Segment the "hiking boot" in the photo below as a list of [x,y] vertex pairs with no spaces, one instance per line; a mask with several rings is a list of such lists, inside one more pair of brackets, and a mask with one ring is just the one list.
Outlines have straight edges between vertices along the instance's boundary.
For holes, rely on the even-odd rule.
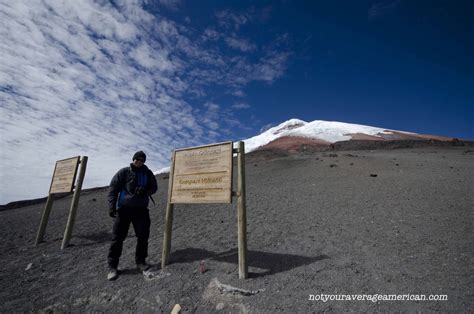
[[116,280],[117,279],[119,274],[118,275],[118,270],[113,268],[109,269],[109,271],[107,275],[107,279],[110,281]]
[[146,270],[150,269],[151,266],[149,265],[145,262],[146,263],[138,263],[137,266],[137,270],[138,268],[141,272],[148,271]]

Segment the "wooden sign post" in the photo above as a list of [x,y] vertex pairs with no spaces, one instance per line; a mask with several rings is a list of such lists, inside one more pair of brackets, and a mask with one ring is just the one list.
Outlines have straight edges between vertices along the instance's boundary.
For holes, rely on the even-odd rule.
[[[35,244],[36,245],[43,241],[43,238],[45,233],[54,199],[56,194],[65,193],[71,193],[74,189],[74,194],[70,210],[69,217],[61,248],[62,249],[68,246],[74,224],[78,203],[86,169],[88,157],[84,155],[81,159],[78,155],[77,157],[75,157],[57,161],[55,167],[47,201],[44,209],[42,215],[38,232],[36,237]],[[77,171],[80,163],[79,177],[76,182]]]
[[62,243],[61,248],[62,249],[66,248],[69,244],[70,239],[72,235],[78,205],[81,191],[87,165],[88,157],[83,155],[80,162],[81,166],[80,168],[78,180],[77,180],[70,209],[68,220],[65,231]]
[[237,191],[238,203],[238,251],[239,273],[239,279],[245,279],[248,277],[247,254],[247,233],[246,229],[247,225],[246,218],[246,197],[245,174],[245,150],[244,141],[239,141],[237,150],[238,160],[238,187]]
[[[244,279],[248,277],[247,255],[246,218],[245,187],[244,142],[239,142],[237,150],[233,148],[233,142],[221,143],[197,147],[175,150],[172,155],[169,184],[167,208],[166,213],[161,266],[163,270],[168,263],[170,253],[173,218],[174,204],[209,203],[232,203],[232,196],[236,195],[238,199],[238,243],[239,265],[239,278]],[[238,154],[238,189],[236,193],[232,192],[233,152]]]

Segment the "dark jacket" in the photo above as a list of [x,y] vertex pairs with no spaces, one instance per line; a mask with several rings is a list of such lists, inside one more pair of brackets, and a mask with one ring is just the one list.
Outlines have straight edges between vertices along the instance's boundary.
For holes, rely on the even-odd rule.
[[[138,168],[130,164],[131,166],[120,169],[114,176],[111,181],[108,196],[109,209],[122,208],[120,207],[135,208],[148,208],[149,196],[153,194],[157,191],[157,183],[154,174],[144,165]],[[145,188],[145,192],[138,195],[136,193],[139,187]]]

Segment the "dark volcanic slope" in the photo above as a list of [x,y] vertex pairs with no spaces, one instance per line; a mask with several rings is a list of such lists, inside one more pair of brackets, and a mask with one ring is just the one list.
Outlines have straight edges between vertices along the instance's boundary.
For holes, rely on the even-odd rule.
[[[473,308],[473,220],[474,152],[462,147],[454,148],[422,148],[398,150],[324,152],[267,160],[250,155],[247,160],[249,262],[251,279],[243,281],[237,279],[236,230],[235,205],[176,205],[171,264],[158,278],[147,280],[134,270],[134,239],[132,230],[125,244],[121,267],[123,273],[116,282],[106,282],[106,256],[112,221],[107,215],[104,190],[89,191],[82,196],[71,247],[60,252],[61,240],[67,218],[70,196],[55,203],[44,243],[35,248],[33,244],[43,203],[0,212],[0,266],[0,312],[49,310],[58,311],[104,311],[169,312],[177,302],[185,312],[233,311],[268,312],[283,310],[287,312],[344,311],[433,311],[467,312]],[[330,301],[326,303],[308,300],[309,294],[446,294],[450,300],[443,302],[392,301],[375,303],[367,301]],[[157,207],[151,208],[152,230],[150,242],[150,262],[158,264],[161,255],[165,201],[168,181],[160,177]],[[249,290],[265,289],[256,295],[246,296],[223,292],[217,288],[217,282]],[[203,275],[198,270],[202,259],[207,270]]]

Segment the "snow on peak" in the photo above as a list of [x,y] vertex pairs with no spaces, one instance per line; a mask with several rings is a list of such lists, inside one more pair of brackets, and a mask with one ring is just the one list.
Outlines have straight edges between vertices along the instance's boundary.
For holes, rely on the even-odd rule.
[[290,119],[254,137],[244,140],[246,148],[246,152],[250,152],[275,140],[281,137],[287,136],[304,137],[326,141],[332,143],[339,141],[343,141],[352,139],[351,134],[359,133],[373,136],[377,136],[381,134],[391,134],[390,130],[382,128],[356,124],[340,122],[317,120],[308,123],[302,120],[296,119]]
[[307,124],[305,121],[297,119],[291,119],[287,121],[286,121],[275,127],[270,129],[270,131],[271,129],[273,134],[277,134],[294,129],[298,128]]
[[298,130],[294,130],[291,134],[286,134],[289,136],[297,136],[315,138],[333,143],[339,141],[349,140],[353,137],[349,134],[360,133],[370,135],[376,135],[380,133],[384,133],[386,129],[376,127],[340,122],[316,120],[307,124],[302,128]]
[[276,126],[271,128],[264,132],[258,135],[248,139],[244,140],[245,144],[245,149],[247,153],[252,151],[271,142],[280,137],[284,136],[291,131],[305,126],[307,122],[297,119],[290,119]]
[[[351,140],[355,134],[361,134],[383,138],[382,135],[386,135],[393,134],[392,131],[408,134],[412,134],[416,135],[416,133],[407,132],[357,124],[331,121],[317,120],[310,122],[306,122],[299,119],[293,118],[273,127],[258,135],[248,139],[244,140],[246,153],[248,153],[268,144],[276,139],[289,136],[300,137],[304,137],[312,139],[320,140],[331,143],[340,141]],[[155,172],[155,175],[162,173],[169,172],[169,166]]]

